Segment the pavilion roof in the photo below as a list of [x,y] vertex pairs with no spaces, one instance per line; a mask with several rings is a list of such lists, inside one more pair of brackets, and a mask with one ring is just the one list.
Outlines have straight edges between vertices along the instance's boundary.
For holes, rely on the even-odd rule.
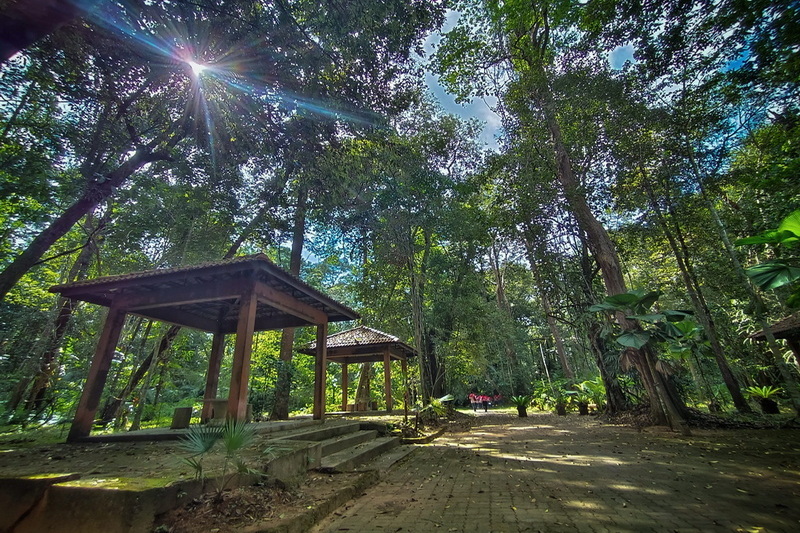
[[[773,334],[776,338],[787,339],[800,338],[800,313],[795,313],[776,322],[770,327]],[[759,330],[748,337],[755,340],[765,340],[764,330]]]
[[[415,350],[410,346],[404,343],[397,337],[363,325],[352,329],[332,334],[327,337],[327,356],[330,360],[349,363],[356,362],[382,361],[384,352],[389,351],[392,357],[396,359],[403,359],[417,355]],[[307,348],[298,350],[303,353],[314,354],[316,349],[316,342],[312,342]]]
[[197,329],[225,333],[235,332],[239,311],[239,300],[245,288],[255,283],[259,297],[255,328],[257,331],[307,325],[318,322],[319,316],[331,322],[359,319],[358,313],[307,284],[276,265],[263,254],[257,254],[191,266],[135,272],[121,275],[108,276],[51,287],[50,291],[58,293],[65,297],[105,306],[121,305],[133,314]]

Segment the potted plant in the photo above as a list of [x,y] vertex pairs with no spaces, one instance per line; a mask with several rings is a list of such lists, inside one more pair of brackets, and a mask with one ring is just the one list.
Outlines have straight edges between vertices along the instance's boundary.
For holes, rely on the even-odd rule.
[[528,395],[520,395],[516,396],[512,396],[511,399],[512,403],[516,406],[518,413],[518,417],[527,417],[527,408],[531,403],[532,398]]
[[759,403],[763,414],[779,414],[779,410],[778,403],[772,398],[782,391],[779,387],[766,386],[758,387],[756,386],[746,387],[745,391],[749,396],[756,399]]
[[574,391],[566,391],[559,387],[554,387],[548,395],[548,399],[547,403],[552,407],[558,416],[566,416],[568,404],[572,395],[574,395]]
[[591,401],[591,395],[585,390],[580,389],[576,391],[574,397],[576,405],[578,409],[578,415],[584,416],[589,414],[589,405]]

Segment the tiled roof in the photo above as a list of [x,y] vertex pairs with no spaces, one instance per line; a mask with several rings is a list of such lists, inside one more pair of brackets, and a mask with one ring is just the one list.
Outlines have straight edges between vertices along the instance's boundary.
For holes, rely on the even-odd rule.
[[399,342],[399,338],[363,325],[355,328],[328,336],[327,343],[328,348],[347,346],[353,346],[373,344],[379,344]]
[[[265,254],[255,254],[251,255],[240,256],[224,260],[206,262],[195,265],[179,267],[157,269],[127,273],[127,274],[114,275],[106,276],[54,286],[50,288],[50,292],[59,292],[63,288],[90,287],[94,285],[101,285],[106,283],[133,280],[147,278],[157,276],[166,276],[176,274],[190,273],[194,271],[208,269],[206,268],[242,263],[255,260],[266,262],[278,268]],[[285,275],[291,275],[287,271]]]
[[204,330],[231,333],[236,331],[239,318],[241,292],[252,283],[264,290],[283,295],[292,309],[267,301],[257,306],[256,323],[257,331],[302,325],[314,322],[304,310],[313,309],[326,313],[329,323],[358,319],[358,313],[309,285],[278,266],[262,253],[191,266],[144,271],[104,277],[51,287],[50,291],[60,293],[64,297],[110,307],[116,302],[123,306],[129,304],[132,311],[140,316]]
[[[380,350],[390,345],[411,357],[416,355],[416,351],[397,337],[366,326],[359,326],[352,329],[328,335],[326,345],[329,350],[347,351],[351,349],[353,354],[377,353],[370,350]],[[303,353],[313,353],[316,348],[316,342],[311,342],[305,349],[299,350]]]

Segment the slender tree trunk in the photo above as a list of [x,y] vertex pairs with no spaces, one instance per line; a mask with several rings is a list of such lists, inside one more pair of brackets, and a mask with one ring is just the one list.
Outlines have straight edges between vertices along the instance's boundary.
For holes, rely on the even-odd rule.
[[[78,303],[64,298],[59,298],[56,305],[57,311],[56,317],[52,326],[46,334],[45,347],[35,375],[23,377],[15,388],[15,392],[7,403],[7,410],[12,411],[17,409],[28,391],[25,405],[26,411],[37,411],[41,409],[52,384],[51,381],[57,367],[56,359],[64,335],[71,320],[72,314]],[[103,229],[109,218],[106,214],[100,221],[94,223],[92,217],[88,216],[85,226],[89,236],[86,243],[81,249],[66,278],[65,282],[79,281],[86,277],[93,253],[96,251],[96,234]]]
[[705,190],[701,185],[701,190],[718,232],[738,276],[749,296],[754,310],[754,316],[758,324],[762,329],[774,364],[778,370],[783,380],[794,410],[800,415],[800,387],[789,366],[784,360],[780,348],[768,322],[765,317],[765,304],[753,287],[750,282],[741,263],[738,258],[725,228],[715,207],[707,195]]
[[368,362],[361,365],[358,384],[356,390],[355,402],[357,410],[360,406],[364,406],[365,409],[369,410],[369,404],[371,400],[371,382],[373,374],[373,364]]
[[411,230],[407,235],[406,265],[409,275],[411,312],[415,346],[419,356],[419,364],[423,402],[441,391],[441,384],[442,378],[437,360],[428,338],[423,306],[426,283],[426,269],[431,243],[430,236],[426,230],[422,230],[425,244],[418,268],[414,250],[415,231]]
[[[288,419],[289,413],[289,400],[291,391],[293,347],[295,328],[283,328],[280,349],[280,361],[278,367],[273,410],[270,416],[270,420],[279,420]],[[301,186],[298,190],[298,201],[294,216],[294,224],[292,244],[290,256],[290,273],[299,277],[302,261],[302,252],[304,243],[307,207],[308,193],[305,187]]]
[[751,413],[752,411],[742,393],[739,383],[729,365],[718,337],[714,322],[693,270],[689,257],[689,251],[681,232],[677,221],[673,215],[675,226],[675,234],[671,229],[669,224],[656,199],[653,190],[645,178],[644,186],[654,213],[670,245],[688,294],[692,302],[697,317],[704,329],[705,334],[710,343],[715,360],[737,410],[742,413]]
[[790,398],[794,410],[800,415],[800,387],[790,368],[783,359],[780,347],[765,317],[765,304],[753,287],[736,253],[725,226],[720,217],[717,209],[710,197],[705,186],[706,177],[697,161],[694,148],[691,143],[689,133],[681,132],[683,136],[682,140],[685,146],[687,158],[694,175],[695,182],[698,187],[716,228],[717,232],[730,259],[738,278],[749,297],[756,321],[763,331],[773,361],[783,380]]
[[[606,360],[607,354],[611,353],[601,333],[602,329],[601,324],[595,320],[591,320],[588,325],[587,335],[591,351],[598,369],[606,391],[606,413],[611,414],[616,414],[630,409],[630,404],[620,384],[616,370],[616,365],[609,365]],[[596,301],[593,289],[595,272],[594,265],[588,250],[588,246],[583,235],[579,233],[578,238],[580,242],[580,263],[583,282],[582,287],[583,307],[587,308]]]
[[145,149],[139,149],[124,162],[101,181],[91,181],[81,197],[77,200],[35,237],[24,251],[15,258],[0,274],[0,300],[2,300],[18,281],[35,265],[57,240],[63,236],[83,217],[96,208],[99,203],[106,199],[134,173],[147,163],[168,158],[165,154],[152,152]]
[[535,256],[535,248],[532,235],[533,231],[530,224],[525,224],[525,231],[524,242],[531,270],[533,274],[539,293],[549,330],[554,340],[556,349],[565,377],[570,380],[574,380],[575,376],[568,359],[565,348],[562,336],[555,319],[547,290],[539,266],[539,262]]
[[[538,108],[542,110],[551,138],[556,157],[557,177],[579,226],[586,236],[588,245],[599,267],[608,294],[612,295],[628,292],[622,273],[621,265],[614,246],[607,232],[591,211],[581,187],[573,172],[571,161],[562,137],[561,129],[556,117],[555,102],[546,81],[547,75],[541,63],[535,63],[540,81],[535,96]],[[655,369],[655,355],[647,349],[631,350],[626,351],[642,379],[648,394],[653,422],[660,425],[668,424],[672,429],[689,432],[685,422],[686,407],[678,396],[670,393],[670,387],[667,383],[667,378]],[[638,329],[636,322],[627,319],[621,312],[617,314],[617,321],[625,331]]]
[[141,421],[146,403],[147,392],[150,386],[153,374],[153,370],[160,362],[161,351],[156,351],[150,359],[150,363],[145,372],[145,380],[140,390],[133,420],[129,431],[138,431],[141,426]]
[[126,386],[120,393],[109,396],[101,412],[100,419],[105,422],[111,421],[115,416],[120,406],[126,399],[130,391],[135,390],[141,381],[146,375],[153,363],[154,359],[159,354],[167,351],[182,328],[176,325],[171,325],[151,352],[141,363],[131,376]]

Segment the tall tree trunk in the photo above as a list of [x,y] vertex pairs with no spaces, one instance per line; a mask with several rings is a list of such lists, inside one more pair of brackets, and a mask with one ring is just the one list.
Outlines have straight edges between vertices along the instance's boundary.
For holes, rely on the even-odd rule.
[[541,274],[541,270],[539,267],[540,262],[536,256],[536,248],[534,238],[534,231],[531,223],[526,223],[523,238],[528,259],[532,273],[539,293],[549,330],[553,338],[556,349],[565,377],[570,380],[574,380],[575,376],[567,357],[562,335],[559,329],[552,311],[552,308],[548,292]]
[[365,409],[369,410],[369,404],[371,400],[371,382],[373,374],[373,364],[368,362],[361,364],[359,379],[356,390],[355,402],[357,410],[360,406],[364,406]]
[[[152,380],[153,370],[160,362],[161,352],[157,350],[150,359],[150,363],[145,374],[145,380],[140,390],[136,406],[133,420],[129,431],[138,431],[141,426],[141,421],[146,403],[147,399],[146,396]],[[159,343],[158,348],[162,345]]]
[[[280,362],[278,367],[273,410],[270,416],[270,420],[283,420],[289,417],[289,400],[291,391],[293,346],[295,332],[295,328],[283,328],[280,349]],[[308,195],[308,190],[301,185],[298,189],[297,206],[294,216],[294,223],[292,245],[290,255],[290,273],[299,277],[302,261],[302,252],[304,243]]]
[[700,287],[692,266],[688,249],[670,203],[669,209],[675,225],[675,233],[671,229],[669,223],[657,202],[655,195],[647,179],[644,179],[644,186],[654,213],[674,255],[686,289],[691,300],[697,317],[704,329],[706,336],[710,343],[715,360],[737,410],[742,413],[751,413],[752,411],[742,393],[739,383],[729,365],[718,337],[716,327]]
[[427,230],[423,230],[424,247],[418,268],[415,253],[415,230],[411,229],[407,234],[406,265],[409,276],[411,312],[415,346],[419,357],[419,362],[422,398],[424,402],[441,392],[442,375],[435,353],[428,338],[428,332],[425,324],[424,303],[424,297],[426,286],[426,277],[427,263],[431,245],[431,239]]
[[[602,329],[601,324],[595,320],[590,320],[587,333],[591,351],[593,355],[606,391],[606,413],[611,414],[616,414],[630,409],[630,404],[620,384],[616,370],[616,365],[609,365],[606,360],[607,354],[611,353],[601,333]],[[581,293],[583,297],[583,307],[587,308],[597,300],[593,291],[595,272],[594,263],[591,258],[586,241],[583,235],[579,233],[580,249],[580,264],[583,281]]]
[[[592,212],[580,185],[574,174],[570,158],[562,137],[561,129],[557,119],[554,99],[547,82],[547,75],[540,62],[535,65],[540,80],[534,97],[543,113],[555,152],[557,169],[557,178],[579,226],[586,236],[588,245],[599,267],[607,293],[613,295],[628,292],[622,273],[620,262],[613,243],[605,229]],[[667,424],[675,430],[688,431],[685,421],[686,407],[676,394],[671,393],[671,387],[667,382],[667,377],[656,370],[654,353],[646,349],[635,350],[631,349],[627,353],[638,372],[648,393],[652,418],[654,423],[661,425]],[[618,313],[616,318],[623,330],[635,330],[639,327],[635,322],[627,319],[623,313]]]
[[[503,269],[500,264],[499,254],[494,241],[489,249],[490,261],[495,278],[496,287],[495,292],[496,300],[498,307],[501,311],[509,320],[513,320],[513,316],[511,311],[511,307],[506,296],[505,285],[505,277]],[[510,366],[517,367],[518,359],[515,346],[512,339],[507,335],[503,335],[503,343],[507,359]]]
[[731,261],[737,276],[749,297],[756,321],[762,330],[775,366],[783,380],[795,412],[800,416],[800,387],[789,366],[784,360],[780,348],[765,316],[765,304],[752,285],[736,253],[725,226],[720,217],[717,209],[710,197],[705,185],[705,176],[697,161],[694,148],[689,140],[688,133],[682,132],[687,155],[696,183],[713,221],[718,234]]
[[[167,159],[167,154],[160,152],[156,153],[147,149],[138,149],[124,162],[100,180],[94,180],[89,183],[81,197],[56,218],[34,238],[24,251],[15,258],[0,274],[0,300],[4,299],[6,295],[21,278],[35,265],[57,240],[63,236],[82,218],[93,210],[107,198],[134,173],[147,163]],[[179,139],[173,139],[168,144],[173,147]]]

